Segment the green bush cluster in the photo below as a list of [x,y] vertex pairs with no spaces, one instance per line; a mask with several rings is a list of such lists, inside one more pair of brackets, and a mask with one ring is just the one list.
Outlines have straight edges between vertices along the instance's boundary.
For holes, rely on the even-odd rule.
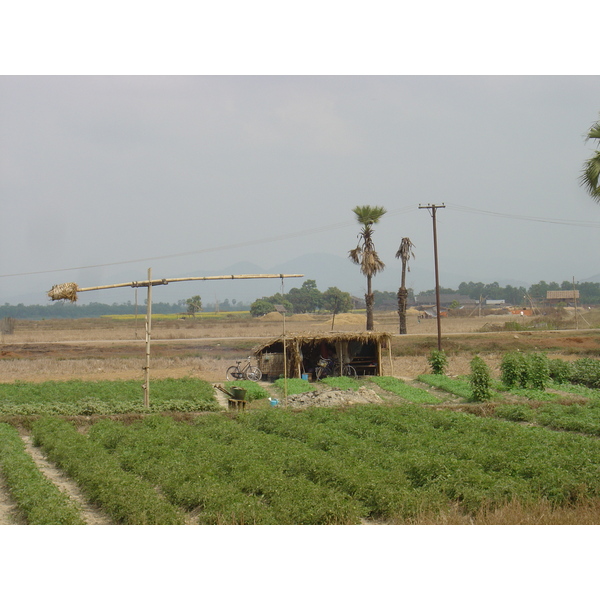
[[44,417],[33,423],[34,443],[42,446],[50,458],[78,483],[89,500],[100,505],[115,522],[121,524],[184,524],[184,514],[167,501],[159,496],[152,485],[129,472],[124,471],[114,456],[101,446],[76,431],[72,425],[55,417]]
[[41,473],[31,456],[26,452],[24,443],[15,428],[5,423],[0,423],[0,468],[10,492],[29,525],[60,525],[65,524],[72,525],[84,524],[78,509],[66,494],[61,491]]
[[428,357],[428,362],[431,368],[434,375],[444,375],[447,367],[448,361],[446,354],[443,350],[432,350]]
[[512,388],[516,387],[529,388],[544,390],[550,381],[551,377],[550,361],[544,353],[531,353],[511,352],[505,354],[502,359],[500,367],[501,373],[501,380],[507,387]]

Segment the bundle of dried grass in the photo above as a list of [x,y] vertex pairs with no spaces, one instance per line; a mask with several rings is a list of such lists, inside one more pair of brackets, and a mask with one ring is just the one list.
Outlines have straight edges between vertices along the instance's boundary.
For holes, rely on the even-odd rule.
[[78,285],[74,282],[70,282],[68,283],[58,284],[53,286],[47,293],[50,299],[54,301],[57,300],[68,300],[71,302],[75,302],[77,298]]

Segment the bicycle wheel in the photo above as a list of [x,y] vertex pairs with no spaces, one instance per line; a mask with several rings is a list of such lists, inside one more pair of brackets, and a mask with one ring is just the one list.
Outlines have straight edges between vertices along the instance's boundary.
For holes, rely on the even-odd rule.
[[332,375],[332,370],[328,367],[320,367],[318,366],[315,370],[315,376],[317,381],[330,376]]
[[231,366],[227,369],[226,374],[226,379],[229,381],[236,381],[242,377],[243,376],[237,366]]
[[262,373],[258,367],[249,367],[249,368],[246,372],[246,379],[252,381],[260,381],[262,377]]
[[344,375],[348,377],[355,378],[357,378],[357,373],[354,367],[350,365],[345,365],[344,368]]

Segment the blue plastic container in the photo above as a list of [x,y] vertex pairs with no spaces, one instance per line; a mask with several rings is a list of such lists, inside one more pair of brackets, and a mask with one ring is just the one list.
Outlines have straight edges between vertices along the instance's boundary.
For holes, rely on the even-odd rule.
[[303,380],[308,381],[308,375],[309,374],[305,373],[301,375],[301,379]]
[[271,406],[277,406],[279,403],[280,402],[276,399],[271,399],[270,397],[269,401]]

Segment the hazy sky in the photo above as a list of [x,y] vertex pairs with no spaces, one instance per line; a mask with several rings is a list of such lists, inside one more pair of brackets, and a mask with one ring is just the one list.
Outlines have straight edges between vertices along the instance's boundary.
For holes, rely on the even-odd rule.
[[[600,113],[600,76],[1,76],[0,81],[0,197],[3,224],[0,245],[0,304],[30,293],[30,303],[46,303],[45,292],[53,283],[76,281],[81,287],[120,282],[127,273],[142,280],[149,266],[157,278],[219,271],[241,261],[253,262],[266,270],[308,253],[329,253],[343,258],[356,243],[357,226],[351,208],[364,204],[382,205],[389,211],[375,230],[375,245],[390,270],[400,271],[394,256],[402,237],[409,236],[417,248],[412,270],[433,272],[432,219],[418,204],[446,204],[437,214],[441,286],[454,275],[478,281],[511,280],[523,282],[581,280],[600,274],[600,209],[577,183],[582,165],[596,147],[583,138]],[[357,271],[355,294],[365,285]]]

